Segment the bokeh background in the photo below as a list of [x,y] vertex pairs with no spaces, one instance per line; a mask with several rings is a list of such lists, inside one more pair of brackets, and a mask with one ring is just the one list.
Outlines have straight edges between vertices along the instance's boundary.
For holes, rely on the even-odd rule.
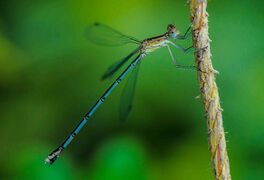
[[[120,96],[125,83],[121,83],[95,114],[92,119],[54,165],[49,167],[44,164],[45,157],[64,140],[85,113],[110,84],[113,80],[101,81],[100,77],[109,66],[132,51],[136,46],[110,47],[99,46],[88,42],[84,35],[85,28],[96,21],[106,24],[126,34],[142,39],[164,33],[168,24],[173,23],[183,32],[189,27],[189,10],[186,0],[114,0],[110,1],[82,0],[47,0],[43,1],[27,0],[0,1],[0,163],[0,179],[56,179],[131,180],[213,179],[207,140],[207,131],[201,99],[197,98],[199,90],[196,73],[192,71],[183,71],[175,68],[166,49],[161,49],[146,57],[141,65],[134,102],[134,107],[127,121],[120,124],[118,116]],[[264,18],[264,2],[257,0],[246,0],[220,1],[210,0],[208,10],[210,15],[209,20],[211,44],[214,67],[221,73],[217,77],[221,100],[231,168],[232,179],[264,179],[264,110],[264,73],[263,69],[264,61],[263,38]],[[178,50],[174,50],[180,63],[190,65],[194,63],[193,54],[184,54]],[[191,45],[191,40],[178,43],[185,47]]]

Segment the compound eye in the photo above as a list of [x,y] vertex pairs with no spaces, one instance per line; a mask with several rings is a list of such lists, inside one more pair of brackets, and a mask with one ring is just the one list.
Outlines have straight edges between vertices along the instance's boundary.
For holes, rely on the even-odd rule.
[[168,31],[176,27],[173,26],[175,25],[170,24],[167,26],[167,29]]

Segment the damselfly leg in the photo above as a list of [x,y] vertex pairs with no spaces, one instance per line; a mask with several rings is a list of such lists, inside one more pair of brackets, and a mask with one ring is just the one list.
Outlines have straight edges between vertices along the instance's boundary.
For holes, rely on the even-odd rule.
[[175,58],[169,45],[167,45],[168,50],[170,55],[173,62],[176,66],[176,68],[187,70],[188,69],[192,70],[196,70],[196,66],[181,65],[177,63],[176,58]]
[[191,28],[192,28],[190,25],[189,27],[186,31],[184,35],[178,35],[177,34],[176,39],[183,40],[187,39],[190,35],[191,33]]
[[193,47],[194,46],[187,47],[189,48],[184,48],[179,45],[178,45],[173,42],[169,40],[166,40],[167,43],[172,45],[178,49],[185,53],[188,53],[190,49],[191,50]]

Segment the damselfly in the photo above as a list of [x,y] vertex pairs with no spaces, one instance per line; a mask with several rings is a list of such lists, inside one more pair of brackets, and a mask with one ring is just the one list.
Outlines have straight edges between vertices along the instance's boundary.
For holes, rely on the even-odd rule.
[[195,68],[195,66],[184,66],[177,64],[176,60],[169,45],[171,45],[184,52],[187,52],[192,46],[186,49],[174,43],[173,40],[182,40],[187,38],[190,33],[191,27],[188,28],[184,35],[181,35],[174,25],[170,24],[167,27],[167,31],[162,35],[150,38],[140,41],[135,38],[123,34],[105,25],[99,23],[95,23],[95,24],[87,28],[86,33],[88,39],[93,42],[98,44],[107,45],[121,45],[129,43],[133,43],[138,44],[137,48],[127,56],[109,68],[103,76],[102,78],[105,79],[111,77],[118,70],[133,56],[137,54],[136,58],[135,58],[121,74],[103,94],[98,100],[85,115],[69,136],[66,139],[62,144],[51,153],[48,156],[45,160],[46,163],[51,165],[58,158],[61,153],[71,142],[98,108],[105,100],[113,90],[125,77],[129,73],[133,68],[133,70],[126,86],[124,92],[130,95],[124,95],[127,99],[121,97],[121,101],[123,101],[122,105],[120,109],[120,115],[121,119],[126,119],[131,109],[135,88],[136,81],[139,67],[141,60],[148,54],[162,47],[166,47],[171,57],[173,62],[177,68]]

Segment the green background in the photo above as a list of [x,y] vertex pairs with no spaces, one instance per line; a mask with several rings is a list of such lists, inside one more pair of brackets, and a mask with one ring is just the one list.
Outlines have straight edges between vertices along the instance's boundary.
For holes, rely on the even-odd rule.
[[[121,93],[125,83],[121,83],[95,114],[92,119],[54,165],[50,167],[44,165],[44,158],[64,140],[81,118],[113,80],[99,81],[107,67],[133,50],[136,46],[130,45],[119,47],[106,47],[93,44],[85,39],[84,32],[86,27],[96,21],[106,24],[126,34],[142,39],[165,33],[167,24],[173,23],[183,32],[189,27],[189,10],[186,0],[123,0],[113,1],[77,0],[73,1],[57,0],[36,1],[32,0],[0,1],[0,163],[0,179],[51,179],[132,180],[213,179],[208,147],[206,123],[201,99],[194,98],[200,94],[195,72],[179,70],[174,67],[166,48],[161,49],[147,56],[141,64],[133,109],[127,122],[120,123],[118,119],[118,110]],[[220,1],[210,0],[208,6],[212,57],[214,66],[220,73],[217,78],[223,110],[223,116],[232,175],[233,179],[264,179],[264,109],[264,70],[263,30],[264,24],[264,3],[258,0],[228,1]],[[194,65],[193,54],[184,54],[177,50],[173,50],[181,64]],[[191,40],[178,43],[185,47],[191,45]]]

